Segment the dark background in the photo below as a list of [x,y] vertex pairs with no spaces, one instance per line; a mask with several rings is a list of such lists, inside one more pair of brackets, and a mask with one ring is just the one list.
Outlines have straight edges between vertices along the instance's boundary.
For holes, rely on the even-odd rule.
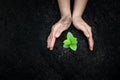
[[[93,35],[95,43],[94,51],[90,52],[88,48],[88,44],[86,39],[82,32],[79,31],[74,28],[73,25],[58,38],[55,45],[54,51],[49,51],[46,47],[47,43],[46,45],[47,38],[50,32],[51,26],[60,19],[60,14],[57,2],[57,0],[0,0],[0,80],[112,80],[116,78],[119,78],[120,62],[120,26],[120,10],[119,12],[120,4],[120,0],[89,0],[89,1],[86,7],[83,17],[86,22],[91,26],[92,26]],[[70,51],[72,50],[62,48],[62,42],[66,37],[66,35],[68,31],[70,31],[77,37],[79,42],[78,46],[78,50],[76,52]],[[73,5],[73,0],[71,4]]]

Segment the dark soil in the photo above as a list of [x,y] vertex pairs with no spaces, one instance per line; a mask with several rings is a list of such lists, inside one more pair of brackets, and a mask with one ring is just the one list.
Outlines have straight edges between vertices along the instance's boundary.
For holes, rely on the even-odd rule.
[[[46,47],[47,43],[46,45],[47,38],[50,32],[51,28],[52,25],[59,20],[60,16],[59,8],[58,7],[57,0],[0,0],[0,80],[114,80],[115,78],[119,78],[120,62],[120,9],[119,11],[120,5],[120,0],[89,0],[88,4],[85,10],[83,17],[86,22],[91,26],[92,26],[94,41],[95,41],[94,51],[93,52],[89,51],[88,46],[87,40],[83,33],[75,29],[73,25],[58,38],[55,44],[55,47],[53,51],[49,51]],[[61,46],[64,44],[62,43],[65,38],[68,31],[71,31],[78,39],[78,48],[76,52],[72,51],[69,49],[65,49]]]

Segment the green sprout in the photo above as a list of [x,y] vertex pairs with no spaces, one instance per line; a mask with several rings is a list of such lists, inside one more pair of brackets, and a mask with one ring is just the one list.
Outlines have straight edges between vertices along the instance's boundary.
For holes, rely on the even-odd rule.
[[78,42],[76,36],[75,38],[71,32],[68,32],[67,35],[67,40],[66,38],[63,42],[63,47],[65,48],[69,48],[74,51],[78,50],[77,49],[77,44]]

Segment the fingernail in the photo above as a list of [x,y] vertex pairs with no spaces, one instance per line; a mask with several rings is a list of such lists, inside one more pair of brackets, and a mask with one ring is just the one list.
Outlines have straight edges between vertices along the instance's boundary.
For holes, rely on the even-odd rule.
[[90,47],[90,50],[93,51],[93,49],[94,48]]
[[53,48],[50,48],[50,50],[53,50]]

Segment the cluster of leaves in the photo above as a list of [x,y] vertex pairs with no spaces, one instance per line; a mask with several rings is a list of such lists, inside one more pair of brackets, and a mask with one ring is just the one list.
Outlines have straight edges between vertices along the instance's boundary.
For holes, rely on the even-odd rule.
[[77,49],[77,44],[78,42],[76,36],[75,38],[71,32],[68,32],[67,35],[67,40],[66,38],[63,42],[63,47],[65,48],[69,48],[74,51],[78,50]]

